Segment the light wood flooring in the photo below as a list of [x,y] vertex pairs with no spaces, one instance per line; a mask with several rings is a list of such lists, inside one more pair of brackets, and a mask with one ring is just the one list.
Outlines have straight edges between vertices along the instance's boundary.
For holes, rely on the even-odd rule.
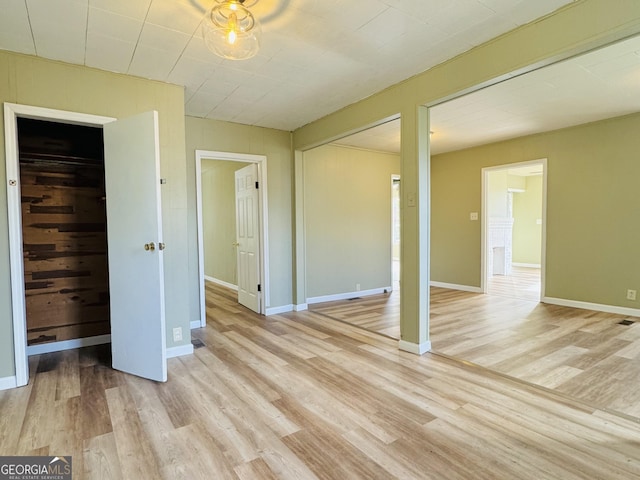
[[377,479],[560,479],[567,480],[640,478],[640,423],[460,362],[430,354],[421,357],[398,351],[396,341],[307,311],[263,318],[237,305],[228,291],[207,285],[208,326],[193,333],[204,345],[192,355],[169,360],[169,382],[160,384],[108,369],[108,347],[94,347],[31,357],[31,384],[23,388],[0,392],[0,454],[72,455],[75,479]]
[[513,266],[512,271],[510,275],[496,275],[490,276],[488,280],[487,291],[488,295],[493,295],[504,296],[539,302],[541,297],[541,270],[538,268],[530,268]]
[[[509,296],[484,295],[431,287],[430,333],[433,350],[572,397],[597,406],[640,418],[640,318],[630,318],[635,323],[626,326],[618,324],[629,317],[586,310],[542,304]],[[399,293],[385,294],[349,301],[334,302],[309,306],[319,314],[353,324],[399,339]]]
[[0,455],[73,455],[74,479],[390,479],[625,479],[640,478],[640,427],[639,423],[432,353],[421,357],[398,351],[396,341],[307,311],[263,318],[238,306],[228,292],[208,286],[208,326],[193,333],[205,344],[192,355],[169,360],[169,382],[160,384],[110,370],[108,348],[95,347],[43,355],[30,358],[31,380],[27,387],[0,392]]

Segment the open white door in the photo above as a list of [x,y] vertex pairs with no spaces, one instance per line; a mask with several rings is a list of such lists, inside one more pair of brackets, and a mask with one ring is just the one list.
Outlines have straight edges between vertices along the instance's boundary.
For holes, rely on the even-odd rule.
[[161,217],[158,120],[155,110],[104,125],[104,135],[108,252],[111,319],[112,364],[114,369],[158,381],[167,381],[164,286]]
[[235,172],[236,218],[237,271],[238,279],[238,302],[255,312],[260,313],[260,303],[259,268],[260,264],[259,225],[259,205],[258,184],[257,180],[258,172],[257,164],[253,163]]

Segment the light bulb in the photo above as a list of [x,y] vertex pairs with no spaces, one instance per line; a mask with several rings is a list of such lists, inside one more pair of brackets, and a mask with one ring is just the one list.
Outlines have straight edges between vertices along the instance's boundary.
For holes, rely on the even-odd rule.
[[234,13],[232,13],[229,18],[228,26],[229,30],[227,37],[227,41],[230,45],[234,45],[236,41],[237,37],[237,27],[238,29],[237,20],[237,15]]
[[219,4],[212,9],[209,15],[210,21],[203,24],[203,34],[206,45],[211,51],[224,58],[234,60],[239,60],[253,57],[258,52],[260,45],[261,31],[260,24],[246,7],[245,3],[252,5],[258,0],[246,0],[242,2],[235,0],[216,0]]

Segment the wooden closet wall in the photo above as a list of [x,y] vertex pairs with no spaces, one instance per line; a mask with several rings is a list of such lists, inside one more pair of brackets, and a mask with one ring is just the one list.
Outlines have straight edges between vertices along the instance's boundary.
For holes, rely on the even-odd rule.
[[104,173],[104,155],[102,129],[98,128],[19,118],[18,123],[18,135],[22,205],[22,225],[27,326],[28,345],[73,339],[110,333]]

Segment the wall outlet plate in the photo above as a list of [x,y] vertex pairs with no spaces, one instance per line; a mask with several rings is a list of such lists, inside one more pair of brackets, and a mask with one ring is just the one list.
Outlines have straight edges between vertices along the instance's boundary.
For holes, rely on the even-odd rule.
[[177,328],[173,328],[173,338],[174,342],[177,342],[182,341],[182,328],[180,327],[175,327]]
[[635,301],[637,292],[636,290],[629,289],[627,290],[627,294],[626,296],[627,300]]

